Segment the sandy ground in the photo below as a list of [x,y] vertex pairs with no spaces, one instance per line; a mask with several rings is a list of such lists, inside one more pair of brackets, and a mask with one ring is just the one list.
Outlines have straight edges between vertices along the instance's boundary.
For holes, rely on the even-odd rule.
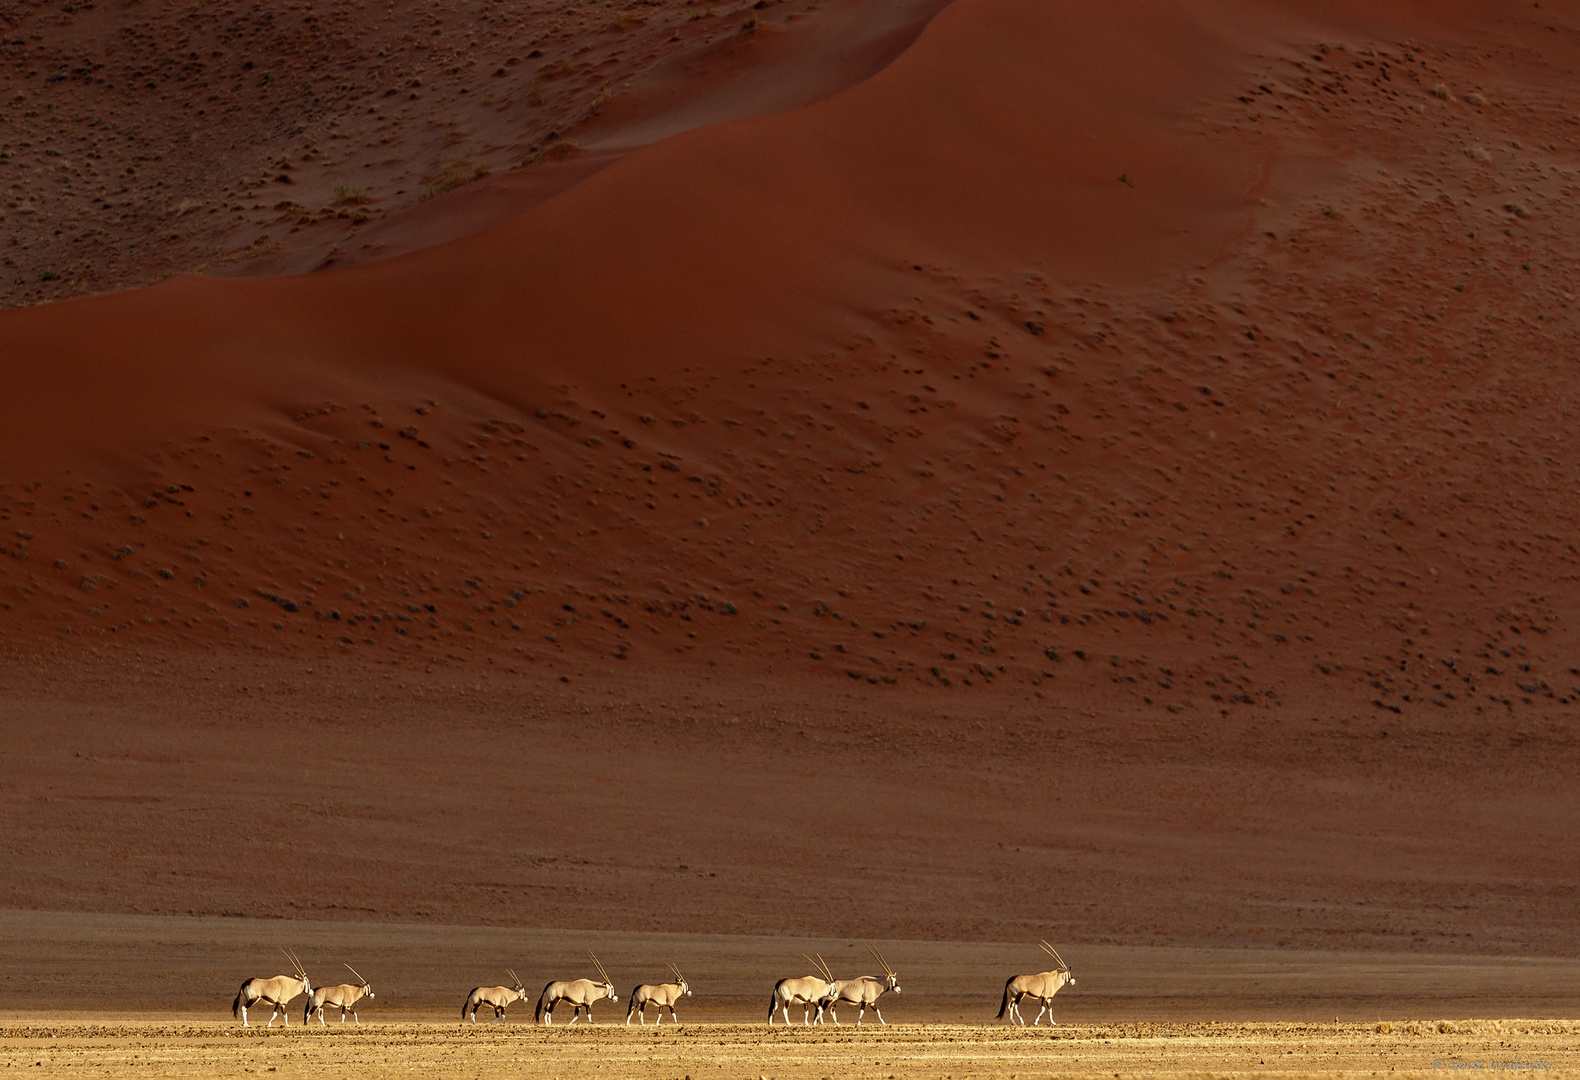
[[1323,708],[1263,712],[1207,725],[1086,702],[999,694],[981,701],[863,685],[828,688],[794,678],[632,671],[560,682],[501,664],[470,673],[309,661],[88,654],[79,664],[9,664],[0,709],[0,803],[7,829],[0,851],[0,905],[11,908],[710,932],[1148,944],[1204,943],[1504,955],[1576,955],[1573,762],[1538,739],[1517,744],[1491,727]]
[[[901,994],[882,999],[887,1028],[852,1027],[766,1031],[764,1004],[776,974],[805,974],[801,952],[820,952],[842,976],[873,967],[860,943],[832,939],[559,931],[527,929],[2,912],[0,945],[0,1067],[43,1067],[67,1075],[114,1075],[153,1068],[162,1076],[351,1069],[370,1075],[471,1075],[466,1069],[507,1068],[518,1075],[866,1076],[975,1076],[1128,1074],[1430,1072],[1434,1062],[1544,1061],[1552,1072],[1572,1072],[1580,1046],[1580,965],[1571,960],[1419,957],[1399,954],[1072,945],[1062,950],[1077,979],[1056,998],[1059,1027],[1015,1032],[992,1022],[1003,980],[1041,954],[1027,945],[926,941],[876,942],[901,976]],[[300,1029],[299,1001],[290,1032],[244,1029],[227,1015],[241,972],[275,968],[280,944],[297,949],[312,975],[349,960],[369,979],[377,997],[360,1008],[363,1028]],[[513,966],[529,985],[588,972],[587,949],[595,950],[618,985],[622,1003],[599,1005],[595,1030],[533,1028],[529,1000],[508,1010],[506,1028],[456,1027],[453,1015],[472,984],[492,982]],[[630,983],[655,980],[669,962],[679,965],[695,992],[679,1006],[683,1029],[631,1030],[622,1025]],[[111,988],[154,971],[164,1010]]]

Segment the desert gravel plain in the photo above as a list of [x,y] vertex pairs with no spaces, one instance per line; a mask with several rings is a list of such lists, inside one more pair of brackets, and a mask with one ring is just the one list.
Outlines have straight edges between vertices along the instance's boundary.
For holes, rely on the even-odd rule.
[[836,1077],[939,1077],[954,1080],[981,1078],[1271,1075],[1326,1076],[1386,1074],[1440,1076],[1472,1063],[1553,1065],[1521,1074],[1548,1077],[1573,1075],[1574,1025],[1464,1020],[1421,1031],[1380,1033],[1373,1024],[1159,1023],[1063,1026],[1054,1031],[1009,1031],[975,1025],[895,1025],[882,1030],[775,1031],[736,1024],[701,1023],[663,1032],[603,1026],[593,1029],[463,1028],[438,1024],[380,1024],[346,1032],[279,1033],[245,1032],[216,1023],[127,1022],[97,1027],[79,1024],[9,1026],[4,1029],[4,1067],[33,1067],[33,1075],[217,1077],[272,1073],[282,1076],[564,1077],[747,1078],[831,1080]]

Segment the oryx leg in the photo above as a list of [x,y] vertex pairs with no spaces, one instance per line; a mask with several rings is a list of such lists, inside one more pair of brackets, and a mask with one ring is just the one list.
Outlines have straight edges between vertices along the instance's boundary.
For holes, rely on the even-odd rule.
[[[788,1027],[791,1023],[788,1013],[788,1000],[782,1002],[782,1009],[784,1022]],[[770,1027],[772,1024],[772,1015],[773,1011],[771,1007],[770,1012]]]
[[880,1022],[886,1026],[886,1021],[881,1015],[881,1011],[875,1002],[872,1006]]
[[1043,998],[1039,998],[1039,1011],[1033,1022],[1033,1026],[1038,1026],[1045,1012],[1048,1012],[1049,1000]]
[[247,1015],[247,1006],[243,1004],[240,1008],[240,1013],[243,1024],[244,1027],[248,1026]]
[[[673,1024],[679,1026],[678,1016],[675,1011],[673,1003],[669,1005]],[[660,1020],[661,1018],[662,1009],[660,1009]]]
[[1012,1022],[1024,1025],[1024,1020],[1019,1010],[1020,994],[1016,993],[1011,998],[1009,1010],[1009,1016]]
[[858,1027],[862,1025],[867,1004],[864,1001],[859,1003],[858,1016]]
[[[356,1026],[360,1026],[360,1020],[357,1011],[353,1009],[351,1013]],[[342,1015],[342,1023],[344,1019],[344,1015]]]

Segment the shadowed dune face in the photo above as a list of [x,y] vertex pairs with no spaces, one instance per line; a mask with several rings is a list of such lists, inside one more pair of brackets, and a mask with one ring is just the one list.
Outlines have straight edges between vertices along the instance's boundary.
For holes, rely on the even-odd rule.
[[[10,242],[0,266],[0,306],[9,307],[148,284],[174,273],[280,274],[358,263],[446,240],[500,223],[637,146],[699,125],[796,107],[861,80],[901,51],[944,0],[823,1],[799,7],[776,0],[755,9],[648,0],[616,10],[601,4],[455,3],[439,8],[400,0],[373,10],[351,7],[296,12],[166,4],[56,6],[28,0],[0,12],[0,70],[6,70],[4,159],[9,188],[2,212]],[[428,200],[458,191],[442,210]]]
[[[367,673],[384,664],[437,680],[486,670],[524,687],[631,686],[630,699],[678,700],[698,684],[769,696],[796,687],[814,724],[915,739],[947,763],[961,748],[917,733],[1017,719],[1036,732],[1078,716],[1092,725],[1082,764],[1093,802],[1109,748],[1138,731],[1134,767],[1164,768],[1179,736],[1201,766],[1230,746],[1273,747],[1256,792],[1276,801],[1283,772],[1313,767],[1301,730],[1367,764],[1369,785],[1439,791],[1491,753],[1551,799],[1534,828],[1502,824],[1444,855],[1535,870],[1554,821],[1574,816],[1544,754],[1573,748],[1580,687],[1574,647],[1574,453],[1568,449],[1576,231],[1573,20],[1547,9],[1311,5],[1275,16],[1236,5],[1063,5],[961,0],[870,80],[803,109],[691,131],[636,151],[491,231],[397,258],[300,279],[182,279],[145,291],[0,316],[5,476],[0,482],[0,635],[12,656],[72,659],[243,654]],[[1331,795],[1325,780],[1283,806],[1272,835],[1295,836]],[[1222,790],[1221,776],[1146,805],[1151,823]],[[1083,879],[1099,897],[1125,892],[1102,868],[1103,823]],[[964,881],[910,926],[937,928],[971,890]],[[1124,931],[1184,925],[1149,906],[1123,915]],[[1499,940],[1573,948],[1528,920]],[[1224,924],[1190,923],[1204,940],[1250,925],[1242,909]],[[1027,786],[1053,784],[1061,761],[1027,764]],[[964,854],[997,833],[978,822],[950,850]],[[1413,811],[1399,835],[1429,836],[1437,819]],[[1445,892],[1396,897],[1402,909],[1445,903]],[[1397,837],[1368,863],[1385,878]],[[1225,864],[1264,844],[1240,834]],[[1380,795],[1367,813],[1406,807]]]

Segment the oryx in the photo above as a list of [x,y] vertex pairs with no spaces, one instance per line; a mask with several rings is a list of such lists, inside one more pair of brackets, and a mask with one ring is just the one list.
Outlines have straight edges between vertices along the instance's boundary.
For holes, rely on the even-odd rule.
[[812,1009],[829,991],[834,981],[830,970],[819,953],[816,960],[803,954],[804,958],[818,971],[817,975],[799,978],[781,979],[775,984],[768,1007],[768,1024],[773,1027],[774,1014],[776,1010],[782,1010],[785,1024],[791,1023],[787,1007],[791,1004],[803,1005],[803,1023],[809,1024]]
[[350,1012],[356,1024],[360,1027],[360,1021],[354,1005],[364,997],[371,999],[376,996],[368,982],[348,964],[343,964],[358,980],[358,984],[342,984],[314,989],[309,995],[304,1011],[303,1023],[306,1024],[315,1013],[323,1026],[326,1022],[323,1015],[325,1005],[340,1008],[340,1021],[343,1025],[346,1013]]
[[675,965],[669,964],[676,981],[662,984],[640,984],[631,991],[628,1007],[627,1026],[633,1012],[639,1016],[641,1023],[645,1026],[645,1009],[648,1004],[654,1004],[658,1011],[657,1023],[661,1023],[663,1008],[669,1008],[674,1024],[679,1025],[678,1017],[675,1013],[674,1004],[680,996],[691,996],[691,991],[687,982]]
[[1007,981],[1000,1010],[996,1018],[1003,1018],[1008,1014],[1012,1022],[1025,1023],[1019,1009],[1021,999],[1029,996],[1039,1000],[1041,1006],[1032,1026],[1037,1025],[1045,1012],[1049,1014],[1050,1024],[1058,1024],[1051,1016],[1051,1002],[1054,995],[1065,985],[1073,985],[1075,981],[1073,974],[1054,948],[1045,940],[1039,942],[1040,947],[1053,958],[1058,966],[1052,970],[1035,974],[1015,976]]
[[864,976],[848,980],[834,980],[827,993],[818,1001],[818,1023],[826,1011],[838,1026],[836,1007],[839,1003],[846,1002],[859,1005],[858,1022],[860,1027],[866,1007],[872,1007],[880,1022],[886,1025],[876,1002],[885,992],[901,993],[896,973],[874,947],[869,946],[869,950],[884,972],[884,977]]
[[503,1022],[505,1009],[509,1004],[525,998],[526,992],[520,979],[512,969],[506,968],[512,982],[511,986],[476,987],[470,992],[461,1008],[461,1017],[464,1022],[470,1014],[471,1021],[474,1025],[477,1009],[482,1006],[491,1006],[495,1013],[494,1023]]
[[248,1026],[247,1009],[260,1001],[272,1005],[271,1017],[267,1026],[271,1027],[277,1015],[284,1019],[284,1026],[288,1027],[289,1022],[286,1006],[300,994],[312,992],[310,981],[294,951],[281,948],[282,952],[291,962],[296,972],[295,976],[282,975],[269,978],[250,978],[242,984],[233,1004],[233,1016],[239,1016],[244,1026]]
[[552,1011],[556,1004],[564,999],[573,1003],[573,1015],[569,1023],[574,1024],[585,1008],[588,1022],[592,1023],[591,1004],[606,997],[612,1002],[618,1001],[613,984],[596,956],[589,952],[589,956],[601,980],[582,979],[550,982],[545,987],[536,1006],[535,1018],[546,1024],[552,1023]]

